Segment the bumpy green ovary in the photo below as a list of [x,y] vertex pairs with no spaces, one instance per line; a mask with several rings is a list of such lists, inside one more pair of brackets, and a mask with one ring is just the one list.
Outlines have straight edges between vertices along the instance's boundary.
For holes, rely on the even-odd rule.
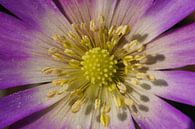
[[117,61],[112,54],[112,57],[107,50],[99,48],[94,48],[85,53],[86,54],[82,57],[83,61],[81,63],[82,67],[81,69],[84,73],[85,78],[93,84],[97,84],[101,86],[103,85],[107,85],[110,82],[112,82],[112,79],[117,70],[116,63],[117,65]]

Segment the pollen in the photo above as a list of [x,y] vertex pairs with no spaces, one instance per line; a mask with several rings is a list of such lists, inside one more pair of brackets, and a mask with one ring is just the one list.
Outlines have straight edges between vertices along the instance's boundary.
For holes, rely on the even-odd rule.
[[81,68],[84,73],[85,78],[91,82],[93,84],[97,84],[101,86],[104,85],[108,85],[109,82],[112,82],[112,79],[115,73],[116,73],[117,67],[116,68],[117,61],[112,54],[111,56],[108,51],[104,49],[102,49],[98,47],[99,48],[94,48],[90,50],[82,57],[83,61],[81,62],[82,68]]

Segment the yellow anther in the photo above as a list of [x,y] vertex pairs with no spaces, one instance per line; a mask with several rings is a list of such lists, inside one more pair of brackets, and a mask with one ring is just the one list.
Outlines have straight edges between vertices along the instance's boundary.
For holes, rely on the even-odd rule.
[[80,39],[78,35],[73,32],[71,32],[71,31],[67,33],[70,38],[77,41],[80,41]]
[[126,66],[130,65],[129,64],[127,60],[123,60],[123,64]]
[[65,57],[64,59],[64,56],[58,53],[53,53],[51,56],[55,59],[60,61],[64,61]]
[[96,21],[92,20],[90,22],[90,30],[92,31],[96,31],[96,27],[95,22]]
[[82,103],[82,101],[80,100],[78,100],[72,105],[71,110],[74,114],[75,113],[79,111],[81,107]]
[[112,36],[115,30],[115,26],[111,26],[111,27],[108,32],[108,35],[111,36]]
[[42,69],[42,73],[47,74],[51,74],[53,72],[53,68],[49,67],[44,68]]
[[68,81],[66,80],[53,80],[52,83],[53,86],[61,86],[65,85]]
[[[124,45],[123,47],[126,51],[131,52],[131,51],[135,51],[143,45],[141,44],[136,40],[134,40],[129,43]],[[138,47],[138,48],[137,49],[137,47]]]
[[76,60],[72,59],[69,61],[69,65],[75,68],[80,68],[81,66],[80,67],[80,62]]
[[136,64],[135,64],[132,66],[138,69],[143,68],[145,66],[143,64],[138,63]]
[[130,27],[126,25],[122,25],[117,28],[115,33],[118,35],[125,35],[129,33],[130,31]]
[[95,100],[95,109],[99,109],[101,104],[101,100],[99,98]]
[[69,97],[69,98],[76,97],[82,97],[84,93],[83,92],[81,89],[77,89],[75,90],[70,92]]
[[125,56],[124,59],[124,60],[128,61],[132,61],[134,59],[133,56],[127,55],[129,56]]
[[136,55],[135,58],[135,60],[139,61],[144,59],[145,57],[146,59],[146,55]]
[[61,44],[66,48],[71,46],[71,42],[70,44],[69,41],[63,36],[57,35],[55,35],[51,38]]
[[55,96],[56,94],[56,90],[51,90],[53,91],[50,91],[46,94],[48,95],[46,96],[50,98]]
[[134,78],[132,78],[130,82],[132,85],[136,85],[140,83],[139,82],[138,79]]
[[144,73],[137,73],[136,76],[136,78],[141,79],[142,79],[146,78],[146,74]]
[[53,48],[53,47],[49,49],[48,52],[49,54],[53,54],[59,51],[57,48]]
[[55,35],[51,37],[53,38],[52,39],[56,41],[59,41],[61,36],[59,35]]
[[152,81],[156,80],[155,76],[154,76],[150,74],[148,74],[148,79]]
[[125,85],[122,83],[118,83],[117,86],[118,87],[120,92],[124,94],[125,92],[126,94],[127,89]]
[[63,88],[58,89],[56,92],[59,96],[60,95],[65,92],[65,89]]
[[133,104],[133,100],[129,98],[125,98],[124,101],[125,104],[129,106],[132,106]]
[[64,52],[66,54],[69,56],[74,56],[75,54],[72,50],[68,49],[65,49]]
[[115,96],[114,99],[114,101],[117,107],[121,108],[123,105],[123,101],[121,97],[117,96]]
[[105,113],[109,113],[111,109],[112,108],[108,105],[104,105],[102,108],[102,112]]
[[89,47],[91,45],[89,37],[85,35],[86,36],[82,36],[81,44]]
[[109,115],[104,114],[106,113],[101,113],[100,118],[100,122],[102,123],[104,127],[108,127],[109,123],[110,123],[110,119]]

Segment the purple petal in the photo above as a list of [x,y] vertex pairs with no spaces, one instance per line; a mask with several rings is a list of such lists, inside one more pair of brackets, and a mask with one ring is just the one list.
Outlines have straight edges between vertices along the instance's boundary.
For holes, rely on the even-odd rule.
[[143,84],[146,84],[150,86],[151,88],[149,91],[161,97],[172,100],[187,104],[194,105],[195,105],[195,87],[194,89],[195,81],[195,74],[194,72],[176,71],[153,71],[149,73],[157,78],[156,79],[154,82],[143,82]]
[[100,16],[104,16],[106,22],[106,26],[107,25],[109,26],[111,22],[113,16],[115,12],[115,7],[116,9],[117,3],[119,1],[115,0],[95,0],[94,3],[95,7],[94,5],[94,16],[93,14],[94,19],[98,20],[96,19],[100,17]]
[[68,27],[70,30],[70,25],[69,23],[61,13],[55,5],[52,0],[16,0],[18,1],[12,0],[0,0],[0,4],[1,4],[26,23],[27,23],[34,28],[38,29],[46,34],[50,36],[54,34],[60,34],[67,31]]
[[152,4],[153,2],[153,0],[120,0],[122,1],[118,1],[115,11],[113,15],[112,21],[112,25],[119,25],[124,24],[122,25],[126,24],[131,26],[129,27],[132,27],[146,11]]
[[49,84],[47,85],[41,85],[41,86],[16,93],[13,94],[2,98],[0,100],[0,128],[6,127],[7,126],[29,115],[33,113],[41,110],[48,107],[53,104],[60,100],[63,96],[64,98],[64,94],[52,97],[53,98],[48,98],[47,95],[48,92],[55,89],[55,87],[54,87]]
[[15,18],[2,13],[0,13],[0,40],[0,76],[0,89],[1,89],[22,85],[34,83],[46,82],[50,81],[55,78],[53,77],[46,76],[41,73],[41,69],[48,66],[52,66],[54,63],[57,65],[47,53],[48,49],[52,46],[49,44],[53,41],[47,37],[46,37],[37,31],[37,30],[30,27],[25,24],[21,21]]
[[140,100],[140,94],[138,94],[135,92],[132,93],[134,98],[136,98],[138,105],[136,104],[137,109],[137,113],[135,112],[132,113],[135,120],[142,129],[189,129],[192,121],[186,116],[176,109],[164,101],[157,97],[149,93],[142,91],[141,95],[142,94],[148,97],[148,101],[146,103],[146,101],[144,102]]
[[[83,128],[84,129],[90,129],[92,114],[86,114],[86,106],[76,113],[72,113],[70,110],[70,106],[68,102],[65,100],[63,100],[59,102],[59,103],[46,113],[38,118],[34,121],[29,122],[27,121],[31,119],[30,118],[26,118],[28,119],[20,122],[19,123],[19,124],[23,123],[24,125],[22,128],[20,124],[20,129],[58,129],[66,129],[64,128],[73,129],[77,129],[78,127],[79,126]],[[28,122],[29,123],[27,124],[24,122]],[[16,125],[18,126],[17,123]],[[36,117],[38,116],[34,116]]]
[[93,11],[94,9],[94,1],[86,0],[60,0],[60,4],[61,3],[63,8],[65,12],[65,14],[72,23],[89,23],[90,19],[91,21]]
[[118,128],[127,129],[135,129],[134,126],[129,110],[125,110],[123,113],[121,109],[120,112],[115,106],[111,108],[112,110],[110,113],[110,124],[108,128],[103,126],[97,119],[97,115],[99,115],[99,112],[94,110],[94,108],[90,108],[91,105],[85,104],[87,105],[83,105],[80,111],[76,113],[72,113],[70,110],[70,106],[66,100],[67,99],[60,101],[57,105],[47,112],[41,116],[39,114],[38,118],[37,115],[31,118],[36,120],[30,122],[30,118],[28,118],[15,124],[13,127],[15,128],[16,127],[22,129],[35,129],[33,128],[41,129],[75,129],[79,128],[86,129],[95,129],[98,127],[102,129],[120,129]]
[[[154,62],[150,63],[148,63],[148,67],[151,69],[164,69],[180,67],[188,65],[195,64],[195,24],[192,24],[172,32],[169,32],[163,36],[162,36],[155,40],[147,46],[146,51],[146,52],[149,56],[153,57]],[[161,59],[159,58],[157,57],[161,57]],[[147,61],[151,62],[150,60]]]
[[147,43],[162,33],[170,28],[184,18],[190,14],[195,10],[195,1],[193,0],[158,0],[154,1],[153,5],[143,16],[135,26],[132,31],[132,36],[138,35],[144,38],[144,43]]

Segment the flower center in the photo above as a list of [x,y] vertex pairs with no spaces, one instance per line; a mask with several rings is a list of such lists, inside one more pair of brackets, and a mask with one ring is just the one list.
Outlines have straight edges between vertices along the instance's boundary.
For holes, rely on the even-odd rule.
[[100,17],[98,22],[93,20],[88,24],[84,23],[72,25],[73,29],[64,35],[54,35],[53,39],[56,44],[55,47],[49,49],[48,52],[54,60],[57,60],[56,66],[43,68],[42,71],[45,75],[52,74],[59,79],[52,80],[52,84],[57,88],[48,93],[48,98],[65,93],[67,95],[66,100],[69,104],[69,109],[74,113],[78,113],[83,105],[93,105],[92,109],[96,111],[100,122],[106,127],[109,125],[110,121],[109,115],[113,105],[117,108],[124,109],[124,107],[135,108],[137,103],[131,95],[132,91],[140,84],[141,80],[147,80],[151,81],[155,80],[155,77],[147,73],[144,69],[144,60],[147,56],[144,52],[145,46],[137,40],[130,41],[125,37],[130,33],[130,28],[128,25],[124,25],[107,27],[103,17]]
[[108,51],[104,49],[97,47],[98,48],[94,48],[85,53],[84,57],[83,55],[82,57],[83,61],[81,62],[82,66],[81,70],[84,71],[84,75],[87,80],[88,80],[93,84],[97,84],[101,86],[104,85],[108,85],[109,82],[112,82],[112,78],[116,72],[116,68],[117,60],[113,58],[115,57],[112,55],[111,57]]

